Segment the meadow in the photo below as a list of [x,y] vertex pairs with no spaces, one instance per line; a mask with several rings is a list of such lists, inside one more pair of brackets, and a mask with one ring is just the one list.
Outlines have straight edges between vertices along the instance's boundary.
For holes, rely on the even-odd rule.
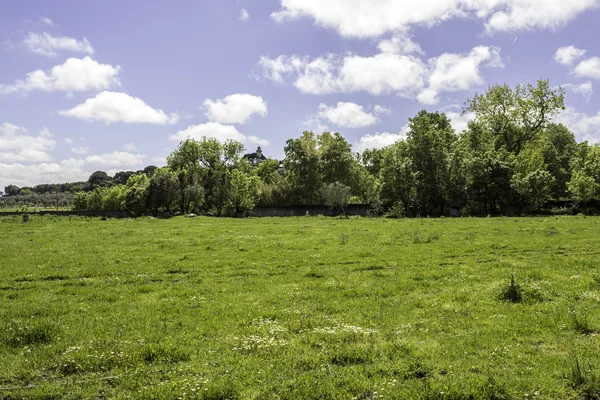
[[240,219],[197,218],[100,220],[96,218],[34,216],[26,224],[18,217],[0,218],[0,399],[77,399],[82,398],[205,399],[599,399],[600,390],[600,217],[409,219],[328,218],[322,217]]

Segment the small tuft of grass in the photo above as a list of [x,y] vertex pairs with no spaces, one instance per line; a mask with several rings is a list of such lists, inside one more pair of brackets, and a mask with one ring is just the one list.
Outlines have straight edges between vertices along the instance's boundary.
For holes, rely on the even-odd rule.
[[341,233],[339,237],[339,241],[340,245],[344,245],[348,244],[350,237],[348,234],[344,233]]
[[587,314],[580,314],[574,311],[571,311],[571,324],[573,329],[583,335],[589,335],[593,334],[597,332],[597,330],[591,326]]
[[569,372],[565,377],[568,381],[570,386],[579,393],[581,400],[596,400],[600,398],[600,376],[594,369],[592,365],[588,363],[586,368],[583,368],[578,358],[576,358]]
[[42,322],[32,325],[27,324],[19,325],[14,325],[10,324],[5,331],[3,341],[10,346],[16,347],[40,344],[49,344],[55,336],[56,332],[56,327],[52,324],[46,322]]
[[147,363],[168,363],[173,364],[175,363],[189,361],[190,357],[189,353],[173,347],[171,346],[165,346],[149,344],[144,347],[141,352],[141,359]]
[[171,267],[166,270],[167,274],[186,274],[190,272],[184,269],[184,268],[180,266],[175,266],[177,267]]
[[520,303],[523,299],[522,288],[520,284],[516,282],[514,275],[515,274],[511,274],[511,279],[509,284],[501,289],[500,298],[501,300],[514,303]]
[[305,277],[312,278],[323,278],[324,276],[324,275],[314,270],[312,270],[305,274]]
[[415,361],[408,365],[408,369],[405,375],[405,379],[420,379],[418,380],[426,379],[432,377],[433,373],[431,369],[427,366],[423,364],[419,361]]

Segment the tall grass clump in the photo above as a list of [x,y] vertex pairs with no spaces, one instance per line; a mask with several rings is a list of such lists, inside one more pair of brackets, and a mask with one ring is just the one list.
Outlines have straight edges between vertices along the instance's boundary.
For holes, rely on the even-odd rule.
[[521,303],[523,299],[523,291],[521,286],[515,279],[514,274],[511,274],[511,278],[509,284],[501,289],[500,298],[501,300],[514,303]]

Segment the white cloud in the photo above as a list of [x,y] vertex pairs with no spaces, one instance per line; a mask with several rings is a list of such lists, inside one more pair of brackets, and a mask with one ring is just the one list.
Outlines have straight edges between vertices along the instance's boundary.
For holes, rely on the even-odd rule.
[[576,93],[582,95],[588,104],[593,94],[593,86],[591,81],[589,81],[579,84],[566,84],[562,86],[564,87],[571,90]]
[[600,113],[591,116],[584,113],[581,113],[570,107],[567,107],[565,111],[564,111],[555,118],[553,122],[561,123],[574,133],[578,141],[587,141],[591,143],[600,143]]
[[25,94],[34,91],[53,92],[60,91],[71,92],[94,91],[120,86],[120,82],[117,75],[120,69],[120,65],[115,67],[107,64],[100,64],[86,55],[84,59],[71,58],[67,59],[64,63],[53,67],[49,72],[38,70],[28,73],[25,79],[16,81],[12,84],[0,84],[0,94],[23,93]]
[[312,18],[317,26],[336,30],[343,37],[378,37],[391,32],[404,31],[412,26],[430,26],[448,20],[459,18],[473,18],[484,22],[486,31],[490,33],[498,31],[519,31],[537,29],[554,29],[563,26],[585,11],[598,6],[597,0],[573,0],[568,2],[555,0],[393,0],[354,1],[341,0],[281,0],[281,9],[271,14],[272,19],[280,23],[301,18]]
[[203,137],[214,138],[224,143],[227,140],[234,140],[246,144],[254,143],[261,146],[265,146],[269,144],[268,140],[263,139],[253,136],[247,136],[238,131],[233,125],[224,125],[217,122],[208,122],[208,123],[197,125],[192,125],[170,136],[169,139],[173,141],[183,141],[189,138],[197,140],[202,140]]
[[481,65],[487,62],[487,65],[495,67],[502,66],[498,48],[482,46],[479,46],[474,48],[465,56],[459,54],[445,53],[438,57],[430,60],[431,72],[428,79],[429,87],[422,92],[417,97],[420,102],[426,104],[434,104],[438,102],[438,96],[440,92],[453,92],[467,90],[475,86],[485,83],[479,71]]
[[129,152],[133,152],[137,151],[137,148],[135,144],[133,143],[128,143],[123,146],[124,150],[128,151]]
[[145,123],[163,125],[176,123],[179,118],[175,113],[168,115],[161,109],[154,109],[139,98],[133,97],[125,93],[103,91],[93,98],[88,98],[85,102],[78,105],[69,110],[58,111],[60,115],[92,121],[102,121],[108,124],[117,122],[130,123]]
[[264,77],[277,83],[283,83],[287,80],[292,80],[295,87],[303,93],[320,94],[366,92],[375,95],[394,93],[401,96],[411,98],[417,97],[422,103],[433,104],[437,102],[439,93],[466,90],[483,83],[483,78],[480,73],[481,66],[494,67],[501,67],[500,50],[494,47],[479,46],[474,48],[466,55],[447,53],[426,62],[414,55],[406,55],[390,52],[377,54],[368,58],[352,54],[340,55],[331,54],[311,60],[307,57],[289,56],[280,56],[274,59],[262,56],[253,71],[256,78]]
[[107,153],[99,155],[92,155],[85,158],[85,163],[88,164],[106,167],[128,167],[141,165],[146,157],[145,155],[139,154],[135,154],[128,152],[115,151],[111,153]]
[[73,140],[71,138],[67,137],[64,138],[65,143],[69,145],[73,143]]
[[392,35],[391,39],[386,39],[379,42],[378,46],[379,50],[383,53],[394,54],[424,54],[424,52],[421,48],[419,44],[413,41],[409,35],[405,32],[399,32]]
[[206,115],[211,121],[226,124],[245,124],[254,114],[264,117],[268,114],[267,104],[262,97],[245,94],[233,94],[221,99],[216,100],[206,99],[203,104],[206,111]]
[[379,106],[379,110],[374,109],[374,113],[369,113],[365,111],[363,106],[349,102],[339,102],[334,106],[328,106],[324,104],[319,104],[319,111],[316,116],[322,118],[339,127],[358,128],[373,125],[379,122],[376,114],[386,108]]
[[76,154],[80,155],[87,154],[89,151],[89,147],[83,146],[79,146],[81,147],[75,147],[71,148],[71,151]]
[[47,153],[56,147],[56,142],[46,127],[36,136],[30,135],[26,129],[9,123],[3,123],[0,127],[0,162],[10,163],[19,162],[40,162],[49,161],[53,158]]
[[39,20],[39,23],[49,26],[53,26],[55,25],[53,20],[47,17],[42,16]]
[[388,108],[383,106],[377,105],[376,104],[373,108],[374,113],[377,114],[391,114],[391,110]]
[[303,93],[314,94],[321,94],[365,92],[375,95],[394,93],[409,97],[422,89],[426,71],[426,67],[421,60],[413,56],[380,53],[370,57],[364,57],[352,54],[343,56],[331,54],[311,60],[307,57],[289,56],[280,56],[274,59],[262,56],[255,69],[255,76],[261,76],[282,84],[287,78],[292,80],[295,87]]
[[95,51],[88,40],[84,38],[80,41],[74,38],[64,36],[60,37],[55,37],[47,33],[36,33],[30,32],[23,42],[28,49],[33,52],[44,56],[53,57],[57,55],[57,51],[66,51],[93,54]]
[[250,17],[246,9],[242,9],[238,18],[240,21],[245,22],[249,20],[250,18]]
[[18,186],[32,186],[37,184],[53,182],[67,182],[86,181],[91,173],[90,171],[83,168],[84,162],[80,160],[68,159],[57,163],[45,163],[29,165],[25,165],[18,163],[14,163],[8,164],[0,163],[0,186],[4,187],[9,184],[14,184]]
[[469,112],[463,115],[461,112],[448,111],[444,114],[451,120],[451,124],[455,131],[455,133],[459,134],[463,131],[468,129],[468,122],[475,119],[475,115]]
[[574,71],[574,74],[579,77],[586,77],[596,79],[600,79],[600,57],[592,57],[581,62],[577,65]]
[[586,52],[586,50],[577,48],[571,44],[570,46],[560,47],[556,52],[554,56],[554,60],[559,63],[563,65],[568,66],[572,65],[574,61],[582,57]]
[[361,153],[368,149],[378,148],[382,148],[390,145],[400,140],[406,139],[406,134],[408,130],[408,125],[405,125],[399,133],[384,132],[372,134],[368,134],[360,138],[359,141],[354,144],[353,149],[355,152],[359,152]]

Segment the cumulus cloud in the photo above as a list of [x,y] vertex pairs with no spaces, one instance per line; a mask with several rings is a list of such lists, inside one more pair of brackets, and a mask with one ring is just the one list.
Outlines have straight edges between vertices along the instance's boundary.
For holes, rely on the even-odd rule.
[[121,85],[118,77],[120,66],[113,66],[106,64],[101,64],[87,56],[83,59],[73,58],[69,58],[62,64],[55,66],[49,71],[38,70],[28,73],[25,79],[18,80],[11,84],[0,84],[0,94],[22,93],[26,94],[33,91],[54,92],[60,91],[71,92],[97,91],[119,86]]
[[600,79],[600,57],[592,57],[581,62],[577,65],[574,71],[574,74],[579,77],[584,77],[596,79]]
[[262,56],[252,72],[257,79],[264,78],[280,84],[290,80],[301,93],[320,94],[366,92],[375,95],[380,95],[393,93],[404,97],[415,98],[426,104],[435,104],[440,93],[466,90],[483,83],[483,78],[480,71],[481,67],[501,67],[500,50],[494,47],[478,46],[466,54],[445,53],[438,57],[425,61],[415,55],[408,55],[391,52],[382,52],[370,57],[365,57],[351,54],[341,55],[331,54],[315,58],[281,55],[274,59]]
[[584,56],[587,50],[577,48],[572,45],[564,47],[560,47],[556,52],[554,56],[554,60],[558,63],[563,65],[568,66],[572,65],[574,61]]
[[0,127],[0,162],[10,163],[21,162],[40,162],[49,161],[53,158],[47,153],[56,147],[56,143],[48,129],[44,128],[37,136],[31,135],[24,127],[20,127],[9,123],[3,123]]
[[373,108],[373,112],[371,113],[365,111],[363,106],[349,102],[339,102],[334,106],[328,106],[324,104],[319,104],[319,111],[316,116],[319,118],[326,120],[335,125],[340,127],[353,128],[358,128],[373,125],[379,122],[377,115],[381,113],[389,113],[388,109],[378,105]]
[[104,91],[80,104],[68,110],[59,111],[59,114],[63,116],[72,117],[90,121],[101,121],[107,124],[118,122],[129,123],[145,123],[161,125],[176,123],[179,118],[177,114],[173,113],[169,115],[162,110],[153,108],[139,98],[133,97],[125,93]]
[[591,81],[589,81],[579,84],[573,84],[569,83],[562,86],[574,92],[583,96],[588,104],[593,94],[593,86]]
[[330,0],[326,2],[319,0],[281,0],[281,9],[271,14],[271,18],[280,23],[301,18],[310,18],[319,26],[337,31],[341,36],[362,38],[371,37],[379,37],[390,32],[403,31],[413,26],[430,26],[448,20],[460,18],[473,18],[483,22],[488,33],[540,29],[555,29],[565,25],[583,12],[599,6],[596,0],[574,0],[567,2],[552,0],[481,0],[477,1],[467,0],[376,0],[369,2],[362,2],[342,0]]
[[86,181],[91,173],[90,171],[83,168],[85,163],[82,160],[69,159],[58,162],[52,163],[45,163],[29,165],[25,165],[21,163],[11,163],[9,164],[0,162],[0,186],[4,187],[9,184],[14,184],[18,186],[32,186],[38,184],[52,182],[67,182]]
[[353,146],[353,150],[357,152],[363,152],[368,149],[381,148],[388,146],[400,140],[406,139],[406,135],[408,130],[408,125],[404,125],[399,133],[381,132],[373,134],[368,134],[360,138]]
[[128,151],[129,152],[133,152],[137,151],[137,148],[135,144],[133,143],[128,143],[123,146],[124,150]]
[[555,118],[553,122],[561,123],[571,130],[575,135],[578,141],[587,141],[591,143],[600,143],[600,112],[595,115],[590,115],[576,111],[573,107],[567,107],[565,111],[564,111]]
[[249,20],[250,18],[249,14],[246,9],[242,9],[238,18],[240,21],[245,22]]
[[475,114],[470,112],[463,114],[461,112],[449,111],[445,112],[447,117],[451,120],[451,124],[455,131],[455,133],[459,134],[464,131],[468,129],[468,122],[475,119]]
[[494,67],[498,67],[502,66],[500,58],[499,49],[493,47],[477,46],[466,55],[446,53],[429,61],[431,72],[428,79],[429,86],[417,96],[418,100],[422,103],[427,104],[436,104],[438,101],[438,95],[442,92],[453,92],[466,90],[484,83],[483,78],[480,73],[480,65],[487,65]]
[[255,136],[247,136],[237,130],[236,126],[230,125],[226,125],[216,122],[207,122],[209,123],[188,126],[186,129],[179,131],[169,137],[170,140],[175,141],[183,141],[189,138],[197,140],[202,140],[203,137],[214,138],[224,143],[227,140],[234,140],[246,144],[256,144],[261,146],[265,146],[269,144],[269,140],[262,139]]
[[40,23],[44,25],[50,26],[54,26],[55,25],[53,20],[47,17],[42,16],[38,21]]
[[134,154],[129,152],[115,151],[111,153],[107,153],[99,155],[92,155],[85,158],[85,163],[91,165],[106,167],[126,167],[137,166],[142,164],[146,156],[141,154]]
[[409,35],[405,32],[397,32],[389,39],[381,40],[378,45],[379,50],[383,53],[394,54],[424,54],[424,52],[418,43],[414,42]]
[[75,147],[71,148],[71,151],[75,154],[81,155],[86,154],[89,152],[89,147],[83,146],[78,146],[80,147]]
[[64,36],[58,37],[53,36],[48,33],[36,33],[30,32],[28,36],[24,39],[23,44],[31,51],[37,54],[49,57],[53,57],[56,56],[58,51],[66,51],[93,54],[95,51],[86,37],[81,40],[81,41],[74,38]]
[[267,104],[262,97],[245,94],[233,94],[221,99],[216,100],[206,99],[203,104],[206,111],[206,115],[211,121],[223,124],[245,124],[255,114],[264,117],[268,114]]

